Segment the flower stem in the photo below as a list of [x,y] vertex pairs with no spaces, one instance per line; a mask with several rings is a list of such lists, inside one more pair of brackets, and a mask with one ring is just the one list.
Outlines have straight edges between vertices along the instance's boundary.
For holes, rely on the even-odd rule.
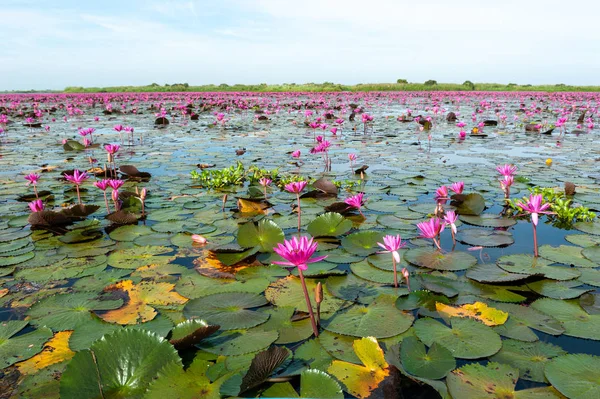
[[298,269],[299,275],[303,289],[304,294],[307,305],[308,310],[311,321],[312,328],[314,333],[315,337],[318,337],[319,334],[314,315],[311,303],[307,289],[304,277],[301,269],[299,267]]
[[538,258],[538,247],[537,238],[536,225],[532,223],[533,228],[533,232],[534,250],[534,257]]
[[110,210],[107,197],[106,192],[105,190],[104,193],[104,198],[107,211],[108,214],[110,214]]
[[394,287],[397,288],[398,288],[397,270],[396,260],[395,259],[393,255],[392,256],[393,265],[394,279]]
[[79,205],[83,205],[82,204],[80,193],[79,185],[77,183],[76,188],[78,199]]
[[298,224],[298,232],[300,232],[301,228],[301,208],[300,199],[300,195],[301,194],[297,193],[297,202]]
[[38,198],[39,200],[39,197],[37,189],[35,185],[33,185],[34,192],[37,200]]

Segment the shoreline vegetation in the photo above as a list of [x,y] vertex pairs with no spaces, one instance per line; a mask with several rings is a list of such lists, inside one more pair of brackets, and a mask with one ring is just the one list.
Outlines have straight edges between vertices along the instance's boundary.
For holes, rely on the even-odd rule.
[[560,84],[548,85],[535,85],[510,83],[506,84],[490,83],[473,83],[467,80],[463,84],[451,83],[438,83],[432,80],[422,83],[410,83],[400,78],[397,83],[364,83],[353,85],[346,85],[329,82],[297,84],[293,83],[271,84],[266,83],[250,85],[237,84],[233,85],[224,84],[214,85],[216,84],[194,86],[187,83],[180,83],[160,85],[156,83],[143,86],[86,87],[72,86],[66,87],[63,91],[55,90],[4,91],[3,93],[100,93],[135,92],[343,92],[386,91],[487,91],[494,92],[498,91],[507,92],[513,91],[518,92],[600,92],[600,86],[580,86]]

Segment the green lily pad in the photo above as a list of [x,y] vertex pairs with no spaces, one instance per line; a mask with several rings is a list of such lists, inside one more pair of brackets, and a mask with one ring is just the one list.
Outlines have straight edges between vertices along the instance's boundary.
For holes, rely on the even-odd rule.
[[586,233],[594,235],[600,235],[600,222],[577,222],[573,224],[574,228],[585,233]]
[[507,364],[516,368],[519,370],[520,378],[527,380],[545,383],[544,368],[548,361],[558,356],[567,354],[561,347],[540,341],[536,342],[522,342],[510,339],[504,341],[501,350],[496,354],[490,358],[490,361]]
[[600,397],[600,385],[598,382],[600,379],[600,357],[584,354],[569,354],[563,356],[557,357],[546,364],[545,371],[545,375],[549,382],[561,393],[571,399],[584,399]]
[[585,234],[572,234],[564,237],[569,242],[575,245],[582,247],[588,247],[593,246],[600,245],[600,236],[597,236]]
[[584,311],[577,302],[553,299],[547,298],[539,299],[532,303],[532,307],[537,310],[551,316],[563,324],[565,330],[564,334],[571,336],[596,340],[600,340],[600,315],[591,315]]
[[211,383],[206,373],[212,363],[197,357],[185,371],[182,366],[176,362],[170,362],[158,373],[157,377],[150,385],[144,399],[162,399],[170,397],[176,397],[179,399],[196,399],[200,393],[203,399],[221,399],[220,388],[230,375],[224,376]]
[[204,296],[220,293],[231,292],[245,292],[258,294],[264,292],[271,282],[269,279],[259,277],[252,279],[239,281],[234,279],[216,279],[200,275],[194,270],[189,273],[181,276],[180,280],[176,284],[175,290],[185,297],[192,299],[198,298]]
[[514,225],[518,222],[512,218],[504,217],[494,214],[482,214],[477,216],[467,215],[462,215],[458,218],[465,223],[476,226],[484,227],[501,228],[509,227]]
[[143,398],[149,385],[157,376],[160,370],[164,367],[173,364],[181,366],[181,361],[174,348],[166,341],[152,333],[128,329],[123,329],[104,337],[93,344],[90,349],[78,352],[71,360],[61,378],[60,387],[60,396],[67,399],[74,398],[93,397],[116,398],[122,397],[135,398]]
[[358,337],[364,337],[371,336],[377,338],[385,338],[395,336],[402,333],[410,328],[414,320],[413,315],[398,310],[395,305],[396,296],[382,295],[376,299],[368,307],[358,306],[353,306],[341,313],[337,313],[324,324],[324,328],[329,331],[340,334]]
[[502,345],[502,342],[498,334],[491,328],[479,322],[470,319],[454,318],[450,318],[451,327],[448,327],[436,320],[429,318],[423,318],[415,321],[415,333],[419,339],[429,346],[436,342],[449,350],[454,357],[466,359],[475,359],[493,355],[499,351]]
[[176,325],[171,332],[170,343],[174,345],[178,349],[183,349],[191,347],[207,337],[219,330],[220,326],[216,325],[210,325],[203,320],[191,319],[182,322]]
[[218,335],[216,335],[204,340],[196,346],[201,349],[207,352],[219,355],[228,356],[240,355],[259,351],[266,348],[278,339],[278,331],[266,331],[259,328],[245,330],[234,330],[224,331]]
[[342,247],[349,253],[362,256],[367,256],[378,251],[380,248],[377,244],[377,242],[382,242],[384,234],[383,232],[375,231],[361,231],[345,236],[342,240]]
[[347,233],[352,227],[352,221],[348,220],[338,213],[329,212],[315,218],[307,227],[308,233],[314,237],[335,237]]
[[492,263],[486,263],[484,264],[478,264],[466,271],[466,276],[471,279],[483,283],[496,283],[518,281],[531,277],[527,274],[511,273],[503,269]]
[[210,295],[195,299],[190,300],[184,307],[184,316],[187,318],[195,318],[204,320],[211,324],[221,326],[221,330],[229,330],[254,327],[267,321],[269,315],[262,312],[253,311],[248,309],[259,307],[267,304],[265,297],[261,295],[239,292],[240,293],[231,292]]
[[259,326],[266,331],[274,330],[279,332],[279,337],[275,343],[278,344],[287,344],[302,341],[309,338],[313,333],[311,322],[309,318],[305,318],[297,321],[292,321],[292,316],[294,315],[295,309],[292,307],[277,306],[279,307],[264,310],[264,312],[269,315],[269,319],[263,324]]
[[[551,316],[537,310],[529,306],[517,305],[519,304],[501,303],[497,302],[490,305],[493,307],[509,313],[510,316],[508,322],[516,323],[521,326],[534,329],[545,333],[551,335],[557,336],[562,334],[565,330],[561,322]],[[494,328],[497,329],[502,327],[500,326]]]
[[261,393],[261,398],[305,398],[310,399],[314,398],[333,399],[343,399],[344,395],[339,384],[325,372],[315,369],[310,369],[302,371],[300,379],[300,396],[296,391],[292,385],[288,382],[280,383],[276,383]]
[[477,264],[477,259],[468,253],[457,251],[444,254],[438,251],[427,248],[416,248],[410,250],[404,255],[404,259],[414,265],[428,268],[436,270],[453,271],[465,270]]
[[41,351],[44,343],[52,337],[52,331],[48,328],[42,327],[28,333],[16,336],[29,322],[25,320],[13,320],[11,321],[4,321],[0,322],[0,369],[3,369],[17,362],[28,359]]
[[227,252],[229,253],[221,252],[216,254],[217,259],[222,263],[228,266],[234,265],[251,256],[256,254],[260,250],[260,246],[256,246],[245,251],[235,252]]
[[[481,194],[475,193],[471,193],[466,195],[461,195],[461,201],[456,204],[456,213],[460,215],[472,215],[476,216],[481,214],[485,208],[485,200]],[[452,204],[454,205],[454,200]]]
[[260,252],[272,252],[274,247],[279,243],[282,243],[284,239],[284,234],[281,228],[276,223],[271,220],[264,219],[255,224],[252,222],[246,223],[240,226],[237,236],[237,240],[239,245],[244,248],[248,248],[259,247]]
[[596,287],[600,287],[600,270],[596,269],[591,269],[585,268],[587,269],[580,269],[581,275],[578,279],[581,283],[587,284]]
[[408,337],[402,341],[400,355],[403,366],[407,372],[418,377],[430,379],[440,379],[446,376],[452,370],[456,367],[456,362],[450,351],[436,342],[433,342],[428,352],[426,350],[425,345],[415,337]]
[[550,266],[550,261],[543,258],[536,258],[532,255],[518,254],[501,256],[496,262],[499,267],[509,272],[513,273],[526,274],[532,276],[543,276],[550,279],[557,280],[570,280],[580,276],[580,272],[571,268],[566,267]]
[[118,241],[133,242],[137,238],[143,235],[153,234],[152,228],[144,225],[127,225],[125,226],[121,226],[111,232],[108,236],[113,240]]
[[460,231],[457,237],[458,241],[467,245],[473,246],[494,247],[503,247],[508,246],[514,243],[514,239],[511,233],[506,231],[496,230],[476,229],[464,229]]
[[148,246],[144,247],[135,247],[114,251],[108,257],[108,264],[113,267],[127,269],[136,269],[143,266],[163,264],[169,263],[172,259],[166,256],[155,256],[167,253],[172,251],[172,248],[160,246]]
[[[271,284],[265,293],[267,300],[278,307],[283,306],[294,307],[299,311],[308,312],[308,308],[305,299],[300,279],[292,276],[281,279]],[[323,285],[324,293],[323,301],[321,304],[321,312],[325,313],[329,313],[337,311],[347,303],[340,299],[334,297],[327,292],[326,284]],[[311,279],[306,279],[305,281],[310,297],[314,298],[313,294],[315,290],[318,281]],[[311,301],[313,307],[316,305],[312,299]]]
[[592,289],[577,288],[583,285],[578,280],[566,281],[542,280],[526,284],[531,290],[539,294],[550,298],[559,299],[571,299],[579,297],[585,293],[594,290]]
[[10,266],[17,265],[32,259],[35,255],[33,251],[31,251],[23,254],[11,256],[7,254],[11,253],[4,253],[8,256],[0,256],[0,267],[5,267]]
[[385,286],[367,281],[357,277],[353,274],[349,274],[344,276],[332,276],[327,279],[327,288],[329,293],[343,300],[365,304],[371,304],[379,295],[384,294],[398,296],[408,294],[408,290],[404,287],[394,288],[389,286]]
[[[574,246],[564,245],[553,247],[549,245],[544,245],[539,248],[539,255],[553,262],[579,267],[590,268],[596,267],[597,265],[582,255],[582,248]],[[589,248],[585,249],[592,258],[595,251]],[[600,260],[600,252],[598,252],[597,259]]]
[[38,326],[46,326],[56,331],[73,330],[83,324],[90,322],[93,318],[92,311],[107,310],[116,309],[123,305],[123,300],[119,299],[115,300],[99,300],[96,293],[83,292],[81,293],[68,293],[55,295],[44,299],[35,304],[28,310],[27,314],[31,319],[32,324]]

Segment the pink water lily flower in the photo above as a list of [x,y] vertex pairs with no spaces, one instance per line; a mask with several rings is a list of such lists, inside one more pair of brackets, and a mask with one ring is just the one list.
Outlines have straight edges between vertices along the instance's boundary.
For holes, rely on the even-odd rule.
[[110,179],[107,184],[114,190],[118,190],[119,188],[123,186],[124,182],[125,181],[114,179]]
[[439,245],[438,238],[439,236],[444,229],[446,225],[438,218],[433,216],[429,221],[417,223],[417,227],[421,233],[420,237],[425,238],[432,239],[437,248],[441,250],[440,243]]
[[31,185],[36,186],[40,178],[40,175],[35,173],[32,173],[25,176],[24,179],[28,181],[27,185]]
[[43,201],[39,199],[33,201],[28,204],[31,211],[32,212],[39,212],[43,211],[45,207]]
[[353,207],[357,209],[364,218],[364,214],[362,212],[361,208],[363,204],[364,200],[363,202],[364,193],[358,193],[358,194],[345,199],[344,202],[348,205]]
[[192,241],[195,243],[200,244],[202,245],[207,243],[207,239],[206,238],[202,236],[197,234],[193,234],[191,237]]
[[458,220],[458,216],[455,211],[447,211],[444,217],[444,222],[445,220],[446,225],[450,226],[453,233],[456,234],[457,232],[456,221]]
[[285,185],[285,190],[291,193],[299,194],[299,193],[303,191],[307,184],[307,182],[305,181],[301,181],[299,182],[292,182]]
[[300,150],[296,150],[292,152],[292,157],[295,158],[300,158],[301,154],[301,151]]
[[392,259],[394,275],[394,285],[397,289],[398,286],[397,271],[397,265],[401,260],[400,253],[399,255],[398,250],[406,245],[406,243],[402,243],[401,236],[399,235],[394,236],[392,235],[386,235],[383,239],[384,243],[377,242],[377,245],[384,249],[383,253],[392,253]]
[[464,182],[460,181],[461,182],[456,182],[452,184],[449,188],[452,191],[457,194],[462,194],[462,193],[464,189]]
[[265,187],[269,186],[272,182],[272,180],[268,178],[262,177],[264,178],[259,179],[259,184],[264,187]]
[[527,202],[518,202],[517,205],[520,208],[525,212],[531,214],[532,223],[536,226],[538,225],[538,214],[551,214],[552,212],[545,211],[550,208],[551,204],[547,203],[543,204],[543,198],[541,194],[536,195],[532,194]]
[[65,179],[73,183],[73,184],[80,185],[89,178],[89,175],[85,172],[81,172],[78,170],[74,170],[73,174],[72,175],[66,174],[64,175]]
[[120,145],[114,144],[106,144],[104,147],[107,152],[111,155],[113,155],[118,152],[119,148],[120,150]]
[[496,170],[503,176],[512,176],[516,173],[517,167],[509,164],[507,164],[500,166],[496,167]]
[[318,244],[314,242],[312,237],[303,236],[299,238],[294,236],[291,240],[284,240],[283,244],[279,243],[272,250],[288,262],[275,261],[274,264],[297,267],[303,290],[314,334],[318,337],[318,330],[303,274],[302,272],[307,269],[308,264],[317,262],[326,259],[327,255],[311,258],[317,248]]
[[110,180],[104,179],[103,180],[95,182],[94,181],[94,186],[95,186],[103,191],[104,191],[108,188]]
[[294,266],[303,271],[307,270],[308,264],[317,262],[325,259],[328,255],[311,258],[318,246],[318,243],[314,242],[312,237],[310,238],[303,236],[299,239],[295,236],[290,240],[284,240],[284,244],[278,243],[277,247],[272,249],[287,262],[277,261],[272,262],[275,264],[287,266]]

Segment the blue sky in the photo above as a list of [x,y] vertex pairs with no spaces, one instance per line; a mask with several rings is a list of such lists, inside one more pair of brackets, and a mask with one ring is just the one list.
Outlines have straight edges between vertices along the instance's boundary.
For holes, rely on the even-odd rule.
[[401,78],[416,82],[434,79],[440,82],[473,82],[600,84],[600,30],[598,19],[600,3],[596,1],[508,0],[493,2],[477,0],[340,0],[286,0],[142,1],[2,0],[0,19],[0,37],[3,41],[0,53],[0,90],[29,89],[61,89],[67,86],[104,86],[186,82],[190,84],[316,82],[330,81],[339,83],[388,82]]

